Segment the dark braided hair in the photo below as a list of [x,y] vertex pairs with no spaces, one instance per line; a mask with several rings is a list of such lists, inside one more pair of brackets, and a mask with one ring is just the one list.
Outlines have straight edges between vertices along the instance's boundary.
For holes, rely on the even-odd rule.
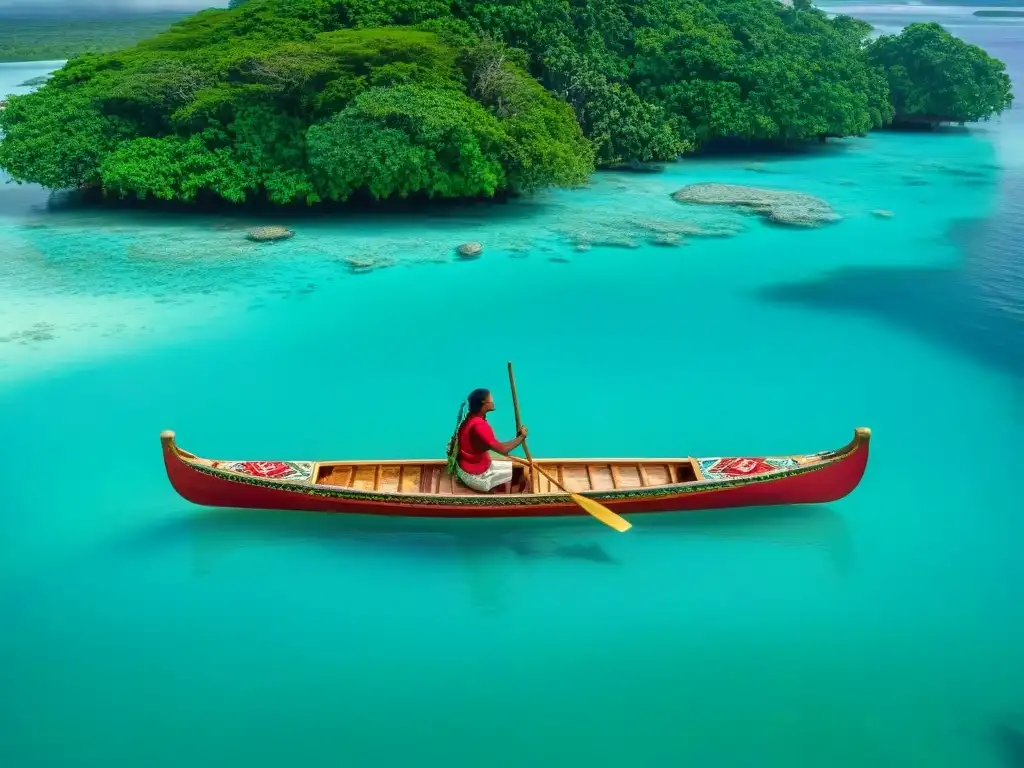
[[460,407],[455,430],[449,441],[447,449],[447,470],[449,474],[454,475],[456,471],[458,448],[458,433],[468,416],[479,414],[485,401],[490,394],[489,389],[479,388],[472,391]]

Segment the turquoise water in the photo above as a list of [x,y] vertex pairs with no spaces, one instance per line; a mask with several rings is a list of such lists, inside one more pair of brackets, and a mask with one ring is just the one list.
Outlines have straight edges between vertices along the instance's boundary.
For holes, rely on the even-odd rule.
[[[588,190],[554,193],[499,209],[483,206],[417,218],[393,215],[287,220],[297,237],[277,245],[250,245],[242,235],[251,220],[78,211],[34,188],[0,187],[0,465],[4,481],[0,517],[0,762],[1,766],[621,766],[1006,766],[994,728],[1024,710],[1023,519],[1017,469],[1024,458],[1024,279],[1021,275],[1022,119],[1016,109],[990,125],[928,137],[880,134],[793,156],[687,161],[659,175],[599,174]],[[478,385],[495,389],[499,438],[513,434],[504,365],[514,359],[523,413],[535,455],[705,455],[807,452],[840,447],[858,424],[874,429],[869,471],[854,494],[829,506],[635,518],[632,531],[618,535],[589,519],[533,522],[417,522],[201,509],[178,499],[164,477],[157,434],[172,427],[184,448],[215,458],[437,457],[447,440],[461,397]],[[827,199],[845,220],[820,231],[788,231],[734,214],[683,208],[667,194],[695,181],[732,182],[801,190]],[[484,242],[483,258],[459,262],[451,250],[466,239]],[[1014,41],[1002,23],[969,30],[999,46]],[[683,234],[678,248],[650,244],[663,234]]]

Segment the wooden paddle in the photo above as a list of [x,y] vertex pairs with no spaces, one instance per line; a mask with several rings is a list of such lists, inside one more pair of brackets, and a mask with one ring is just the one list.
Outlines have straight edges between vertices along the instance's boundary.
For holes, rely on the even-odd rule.
[[510,455],[506,457],[515,463],[525,466],[537,471],[551,482],[555,486],[568,495],[572,501],[592,516],[617,531],[622,532],[629,530],[632,526],[630,522],[594,500],[571,492],[549,474],[534,463]]
[[[520,412],[513,370],[512,362],[508,361],[508,370],[514,413],[517,436],[522,425],[521,423]],[[529,462],[531,487],[536,488],[535,482],[534,467],[528,446],[524,437],[522,445],[527,461]]]
[[[549,474],[534,463],[524,438],[522,444],[526,457],[525,461],[514,456],[507,456],[513,461],[530,469],[531,488],[536,492],[535,473],[541,473],[550,483],[569,495],[570,499],[582,509],[598,520],[619,532],[624,532],[631,528],[631,523],[594,500],[571,492]],[[512,364],[508,362],[508,369],[517,433],[521,425],[520,414]]]

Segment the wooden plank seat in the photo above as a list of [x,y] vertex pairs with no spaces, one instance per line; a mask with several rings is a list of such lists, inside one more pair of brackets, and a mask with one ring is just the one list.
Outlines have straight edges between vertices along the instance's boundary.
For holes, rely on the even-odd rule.
[[317,474],[316,484],[352,488],[359,490],[398,493],[418,493],[438,495],[489,495],[502,492],[511,493],[511,483],[507,483],[488,494],[481,493],[468,487],[448,473],[444,464],[425,464],[409,463],[387,464],[322,464]]
[[[492,495],[496,493],[511,493],[511,483],[506,483],[487,494],[473,490],[448,473],[443,462],[405,462],[383,463],[360,462],[319,464],[316,473],[315,484],[369,491],[396,493],[417,493],[443,496],[460,495]],[[605,461],[541,461],[537,464],[571,492],[624,490],[695,481],[699,478],[691,462]],[[563,491],[538,472],[534,494],[559,494]]]

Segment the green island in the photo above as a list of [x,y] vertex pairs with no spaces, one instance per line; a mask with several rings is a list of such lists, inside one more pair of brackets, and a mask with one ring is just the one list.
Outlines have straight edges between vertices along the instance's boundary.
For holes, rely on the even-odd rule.
[[289,203],[329,201],[492,197],[582,184],[596,167],[667,161],[716,145],[790,144],[859,135],[891,125],[976,121],[999,113],[1013,102],[1004,64],[932,23],[910,25],[900,34],[870,40],[871,25],[844,15],[831,17],[802,0],[791,6],[769,0],[386,0],[232,0],[231,8],[204,10],[127,49],[73,58],[36,92],[11,98],[0,116],[0,166],[15,180],[54,188],[90,188],[112,199]]
[[977,17],[990,18],[1024,18],[1024,9],[985,9],[974,11],[973,15]]
[[103,53],[123,48],[160,33],[188,14],[182,13],[85,14],[70,20],[64,15],[27,15],[0,12],[0,62],[54,61],[68,59],[88,53]]

